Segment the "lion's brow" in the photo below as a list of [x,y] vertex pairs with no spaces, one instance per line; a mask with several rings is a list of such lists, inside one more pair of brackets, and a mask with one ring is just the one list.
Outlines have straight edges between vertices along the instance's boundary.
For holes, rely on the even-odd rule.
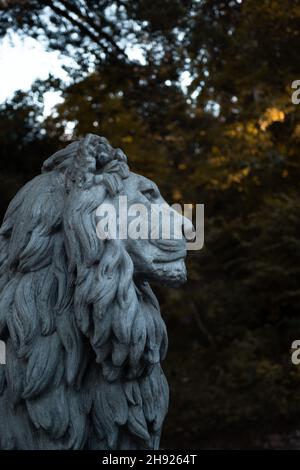
[[152,181],[145,178],[145,179],[139,181],[138,188],[141,190],[153,189],[155,192],[159,194],[159,191],[157,185],[153,182]]

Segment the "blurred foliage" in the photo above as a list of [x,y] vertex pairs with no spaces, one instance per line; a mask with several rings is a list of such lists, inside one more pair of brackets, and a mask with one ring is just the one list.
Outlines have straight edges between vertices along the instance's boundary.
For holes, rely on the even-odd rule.
[[[90,1],[86,0],[22,1],[7,0],[0,9],[0,35],[5,35],[9,29],[44,40],[48,47],[74,59],[74,69],[68,69],[74,83],[66,86],[50,77],[48,81],[35,83],[30,93],[17,92],[14,98],[0,107],[0,184],[2,212],[17,188],[37,173],[43,159],[67,141],[91,132],[105,135],[114,145],[122,147],[128,155],[132,169],[154,179],[169,202],[205,203],[205,245],[202,251],[189,253],[188,260],[190,279],[186,286],[177,290],[157,289],[170,331],[170,351],[165,367],[171,386],[171,406],[163,442],[164,447],[202,447],[218,433],[217,446],[231,446],[234,438],[239,446],[241,435],[255,429],[254,437],[249,435],[248,445],[257,443],[257,436],[286,425],[294,425],[300,419],[300,369],[291,364],[291,342],[300,335],[300,238],[299,177],[300,107],[291,103],[292,81],[300,78],[300,61],[298,54],[300,27],[300,2],[296,0],[230,0]],[[47,119],[43,119],[43,93],[48,89],[61,90],[64,100]],[[224,435],[233,436],[230,445]],[[143,57],[138,61],[132,50]]]

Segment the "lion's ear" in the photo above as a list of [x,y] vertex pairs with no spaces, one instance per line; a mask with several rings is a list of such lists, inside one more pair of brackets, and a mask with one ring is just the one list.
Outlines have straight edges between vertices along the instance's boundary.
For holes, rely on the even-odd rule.
[[72,162],[74,156],[78,150],[81,141],[75,141],[70,144],[66,147],[58,151],[48,158],[44,163],[42,167],[42,172],[49,172],[55,170],[63,170],[67,168]]

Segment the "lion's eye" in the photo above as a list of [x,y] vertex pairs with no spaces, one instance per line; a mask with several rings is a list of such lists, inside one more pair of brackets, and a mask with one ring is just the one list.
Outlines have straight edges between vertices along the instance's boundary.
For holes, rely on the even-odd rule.
[[155,198],[156,196],[156,192],[154,188],[146,188],[148,189],[141,190],[141,193],[149,200],[151,200]]

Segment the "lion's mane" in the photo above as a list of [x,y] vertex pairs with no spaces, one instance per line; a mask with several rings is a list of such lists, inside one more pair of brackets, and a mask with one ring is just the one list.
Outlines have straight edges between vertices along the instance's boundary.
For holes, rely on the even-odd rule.
[[167,335],[157,301],[147,282],[135,282],[133,275],[133,263],[123,244],[117,240],[101,240],[97,237],[95,210],[106,198],[117,196],[129,171],[125,155],[118,149],[113,149],[104,138],[89,135],[83,140],[72,143],[45,161],[41,174],[24,186],[10,204],[0,231],[0,339],[6,342],[6,365],[0,367],[0,449],[158,449],[162,423],[167,410],[167,384],[160,365],[167,349]]

